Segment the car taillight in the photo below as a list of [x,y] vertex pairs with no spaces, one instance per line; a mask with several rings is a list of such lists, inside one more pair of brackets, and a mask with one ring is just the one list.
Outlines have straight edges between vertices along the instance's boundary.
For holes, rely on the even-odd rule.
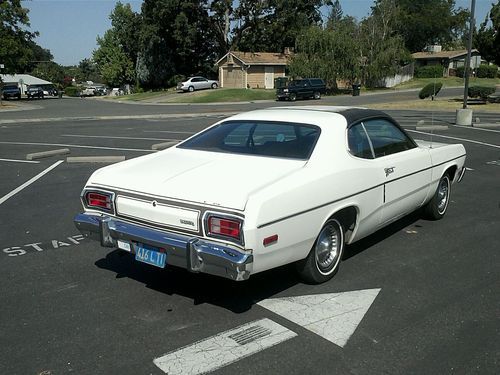
[[241,221],[234,219],[224,218],[213,216],[208,217],[208,235],[220,236],[233,238],[239,240],[241,239]]
[[112,203],[111,196],[107,194],[95,192],[89,192],[86,194],[86,198],[87,206],[90,208],[95,208],[107,210],[111,211],[112,209]]

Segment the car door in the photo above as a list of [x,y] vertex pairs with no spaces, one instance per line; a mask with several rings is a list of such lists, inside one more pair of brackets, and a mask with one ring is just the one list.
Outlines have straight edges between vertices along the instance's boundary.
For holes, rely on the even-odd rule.
[[426,198],[432,177],[431,160],[428,150],[418,147],[412,139],[398,126],[387,118],[369,119],[362,122],[370,141],[377,167],[383,175],[384,181],[384,191],[382,215],[382,224],[393,221],[421,206]]
[[312,96],[313,94],[313,89],[309,82],[306,80],[304,80],[302,86],[300,90],[300,96],[303,98],[308,98]]

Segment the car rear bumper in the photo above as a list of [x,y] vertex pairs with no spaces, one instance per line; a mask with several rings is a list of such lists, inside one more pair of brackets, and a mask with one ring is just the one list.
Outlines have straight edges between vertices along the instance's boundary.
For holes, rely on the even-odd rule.
[[130,252],[135,253],[138,243],[146,244],[162,249],[167,255],[167,264],[184,268],[192,272],[201,272],[239,281],[248,279],[253,269],[253,255],[228,246],[191,236],[164,231],[126,222],[116,218],[97,214],[83,213],[75,216],[74,221],[78,230],[85,236],[98,241],[105,247],[118,247],[118,240],[130,244]]

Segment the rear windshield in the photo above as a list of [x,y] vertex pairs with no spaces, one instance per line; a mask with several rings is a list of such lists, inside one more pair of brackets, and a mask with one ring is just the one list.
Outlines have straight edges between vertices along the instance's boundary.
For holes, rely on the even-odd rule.
[[17,90],[18,88],[18,86],[12,85],[5,85],[3,88],[3,90],[14,90],[12,89]]
[[317,126],[284,122],[246,121],[228,121],[211,128],[178,146],[179,148],[229,153],[300,159],[309,159],[321,131]]

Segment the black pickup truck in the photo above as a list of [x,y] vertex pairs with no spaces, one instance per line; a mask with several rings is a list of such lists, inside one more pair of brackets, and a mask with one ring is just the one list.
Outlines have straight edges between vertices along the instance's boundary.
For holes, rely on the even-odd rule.
[[287,99],[291,101],[295,101],[297,99],[309,98],[320,99],[322,94],[324,94],[326,90],[326,86],[325,82],[321,79],[317,78],[307,78],[309,79],[292,80],[288,85],[288,87],[282,88],[277,89],[276,95],[278,100],[283,100]]
[[15,98],[20,99],[21,97],[21,93],[20,88],[16,85],[4,85],[1,91],[2,97],[6,100],[9,98]]

